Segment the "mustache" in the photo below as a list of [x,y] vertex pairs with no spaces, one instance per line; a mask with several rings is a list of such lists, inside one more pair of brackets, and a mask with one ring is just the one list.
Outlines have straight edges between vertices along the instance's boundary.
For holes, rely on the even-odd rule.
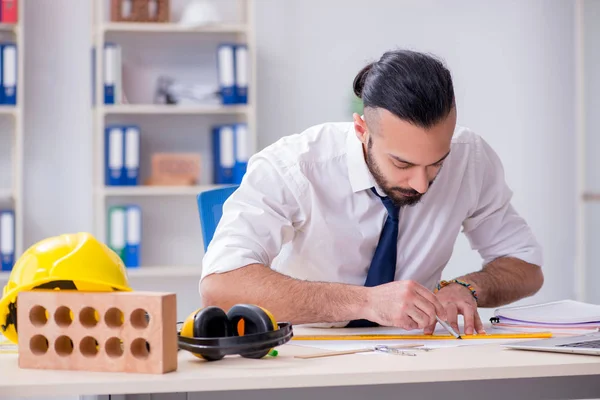
[[399,187],[392,187],[391,190],[395,192],[397,192],[403,195],[410,196],[416,196],[423,195],[417,191],[413,189],[407,189]]
[[[408,189],[400,187],[391,187],[390,190],[401,194],[407,196],[421,196],[424,194],[412,189]],[[429,182],[429,188],[433,184],[436,179],[436,177]]]

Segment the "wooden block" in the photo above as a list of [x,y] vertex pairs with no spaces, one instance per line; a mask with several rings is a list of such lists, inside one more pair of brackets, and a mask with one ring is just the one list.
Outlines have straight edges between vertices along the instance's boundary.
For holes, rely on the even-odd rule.
[[169,184],[167,182],[188,182],[192,185],[198,183],[200,172],[200,164],[201,160],[199,154],[191,153],[156,153],[152,155],[151,178],[152,182],[161,182],[161,184]]
[[111,21],[116,22],[169,22],[170,18],[170,0],[111,0],[110,15]]
[[36,290],[19,293],[17,301],[18,363],[20,368],[35,369],[80,370],[107,372],[122,372],[160,374],[177,370],[177,354],[176,295],[172,293],[148,292],[95,292]]

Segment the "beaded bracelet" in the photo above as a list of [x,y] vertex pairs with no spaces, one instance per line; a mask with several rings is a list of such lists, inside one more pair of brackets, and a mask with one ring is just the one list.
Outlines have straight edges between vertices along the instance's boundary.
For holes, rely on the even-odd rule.
[[469,283],[460,280],[454,279],[453,280],[447,281],[443,280],[439,283],[434,291],[434,293],[436,293],[442,288],[452,283],[456,283],[465,287],[470,290],[470,291],[476,302],[478,302],[478,297],[476,291],[473,286]]

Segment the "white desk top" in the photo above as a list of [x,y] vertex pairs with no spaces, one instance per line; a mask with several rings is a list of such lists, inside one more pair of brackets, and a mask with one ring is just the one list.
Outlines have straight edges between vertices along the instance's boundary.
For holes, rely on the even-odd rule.
[[[311,354],[323,351],[300,346],[301,341],[293,341],[278,348],[279,356],[255,360],[232,356],[216,362],[207,362],[199,359],[186,352],[180,352],[178,371],[162,375],[125,374],[69,371],[29,370],[17,368],[17,354],[0,354],[0,396],[79,395],[216,391],[279,388],[314,387],[401,383],[436,382],[470,380],[551,377],[555,376],[600,375],[600,357],[566,354],[530,352],[505,349],[499,344],[437,349],[427,352],[421,352],[415,357],[368,353],[309,359],[293,358],[299,354]],[[315,333],[306,329],[294,328],[296,334]]]

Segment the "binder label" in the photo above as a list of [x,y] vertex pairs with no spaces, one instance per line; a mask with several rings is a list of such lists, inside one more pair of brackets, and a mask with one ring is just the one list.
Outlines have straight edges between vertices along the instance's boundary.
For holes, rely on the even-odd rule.
[[246,45],[236,45],[235,59],[236,81],[236,92],[237,102],[243,104],[247,103],[248,79],[248,50]]
[[141,240],[141,213],[139,208],[131,206],[127,210],[127,243],[129,244],[138,245]]
[[238,124],[236,127],[236,157],[237,161],[247,162],[249,158],[249,143],[247,130],[247,126],[244,124]]
[[123,144],[122,129],[114,127],[110,129],[109,133],[108,156],[108,165],[111,178],[117,180],[121,177],[121,169],[123,165]]
[[125,214],[122,208],[115,207],[111,209],[110,216],[110,233],[109,244],[112,249],[119,253],[125,246]]
[[219,48],[218,54],[220,77],[220,82],[221,86],[226,87],[230,87],[235,84],[234,65],[234,56],[233,47],[226,45],[224,45]]
[[14,245],[14,217],[12,212],[2,212],[0,215],[0,253],[4,256],[11,255],[15,252]]
[[137,181],[139,165],[139,129],[136,127],[127,127],[125,134],[125,162],[127,185],[136,185]]
[[220,155],[221,167],[226,168],[231,168],[235,165],[234,152],[234,134],[232,126],[222,126],[220,134]]

